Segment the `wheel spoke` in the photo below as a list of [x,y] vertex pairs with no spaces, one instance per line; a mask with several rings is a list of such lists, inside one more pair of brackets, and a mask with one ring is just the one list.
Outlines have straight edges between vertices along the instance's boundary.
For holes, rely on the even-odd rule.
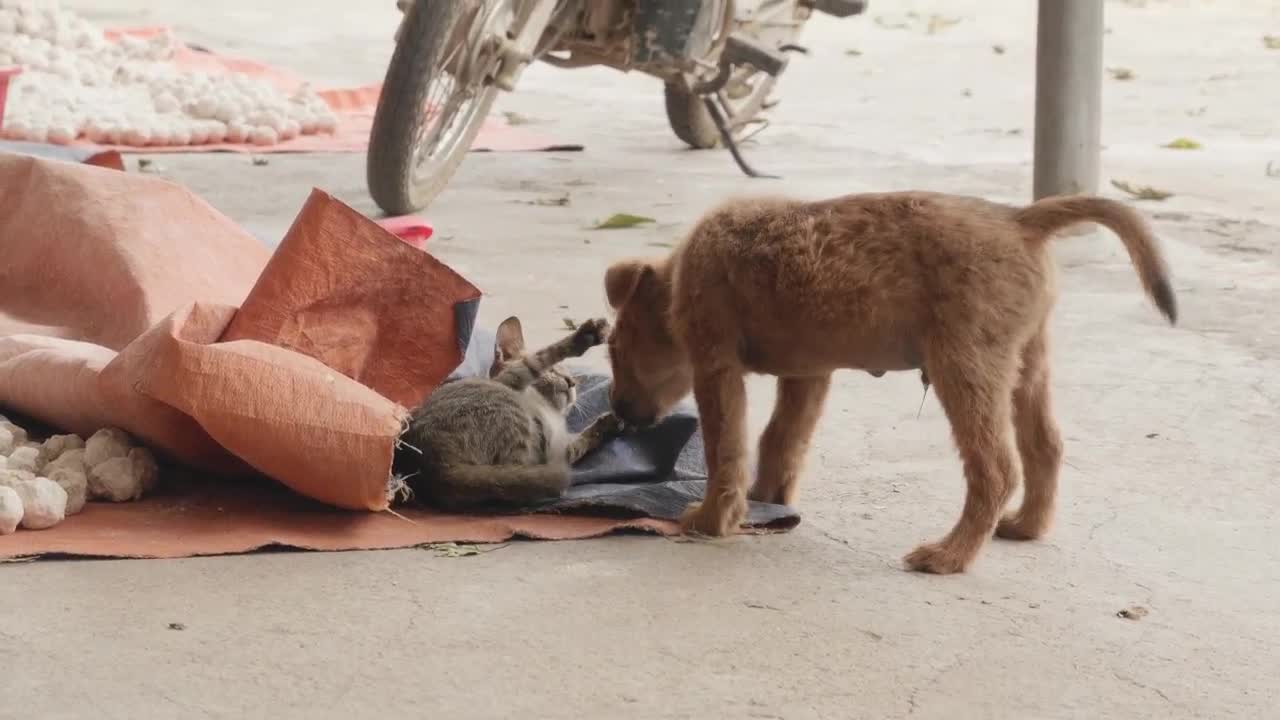
[[473,124],[483,120],[475,117],[477,107],[486,105],[480,101],[485,90],[482,85],[498,61],[491,44],[485,42],[482,36],[486,30],[485,24],[491,17],[482,2],[475,14],[460,20],[450,32],[451,41],[438,63],[436,77],[424,93],[426,106],[415,132],[413,163],[416,178],[428,178],[440,163],[446,162],[454,153],[466,150],[457,146]]
[[523,0],[401,0],[407,11],[396,36],[397,47],[391,62],[373,126],[366,165],[371,193],[381,209],[390,213],[412,212],[427,205],[440,191],[467,151],[498,91],[486,85],[497,64],[496,53],[485,39],[510,29],[516,21],[512,5]]

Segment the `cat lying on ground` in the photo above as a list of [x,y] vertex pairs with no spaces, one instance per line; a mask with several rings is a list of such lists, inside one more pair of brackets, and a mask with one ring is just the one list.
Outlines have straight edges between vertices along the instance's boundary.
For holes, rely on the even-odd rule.
[[567,430],[565,415],[576,400],[574,378],[556,365],[565,359],[579,356],[605,341],[609,323],[599,319],[581,324],[573,334],[537,352],[527,354],[520,320],[511,316],[498,327],[494,362],[489,378],[467,378],[445,383],[432,392],[421,406],[414,410],[396,453],[395,473],[405,476],[414,497],[442,509],[458,510],[500,505],[522,507],[557,498],[570,486],[570,465],[621,432],[621,423],[612,412],[604,415],[576,437]]

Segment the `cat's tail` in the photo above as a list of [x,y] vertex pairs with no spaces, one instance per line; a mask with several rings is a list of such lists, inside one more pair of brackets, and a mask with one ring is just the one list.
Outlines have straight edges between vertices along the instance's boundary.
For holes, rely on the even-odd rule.
[[515,505],[530,505],[559,498],[570,485],[570,474],[567,465],[544,464],[530,465],[490,465],[452,464],[443,467],[434,480],[439,485],[428,492],[437,498],[442,505],[460,507],[475,507],[490,504]]

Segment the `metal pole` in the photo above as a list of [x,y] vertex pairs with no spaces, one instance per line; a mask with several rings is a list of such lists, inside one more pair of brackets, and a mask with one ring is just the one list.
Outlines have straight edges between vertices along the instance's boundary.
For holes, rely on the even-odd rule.
[[1035,200],[1051,195],[1096,192],[1098,187],[1100,150],[1103,23],[1103,0],[1039,0],[1037,26],[1033,191]]

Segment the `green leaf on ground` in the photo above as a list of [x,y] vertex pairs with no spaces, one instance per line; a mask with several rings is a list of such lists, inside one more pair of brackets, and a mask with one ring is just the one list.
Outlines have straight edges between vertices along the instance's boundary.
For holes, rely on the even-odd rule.
[[1196,150],[1201,149],[1202,145],[1196,141],[1185,137],[1179,137],[1161,146],[1168,149],[1187,150]]
[[468,544],[460,544],[452,542],[444,543],[431,543],[424,546],[424,549],[432,551],[439,557],[446,557],[450,558],[465,557],[481,554],[480,550],[477,546]]
[[1115,80],[1126,81],[1134,79],[1136,76],[1133,70],[1123,67],[1116,67],[1114,68],[1109,68],[1108,71]]
[[641,225],[654,223],[657,221],[653,218],[625,213],[617,213],[597,225],[592,229],[602,230],[607,229],[621,229],[632,228]]
[[433,551],[437,557],[454,558],[474,556],[491,553],[509,547],[509,543],[487,546],[483,548],[474,544],[466,544],[451,542],[431,543],[418,546],[422,549]]
[[1117,189],[1139,200],[1147,200],[1162,201],[1173,196],[1173,193],[1161,190],[1148,186],[1137,186],[1123,180],[1115,180],[1113,179],[1110,184]]
[[1280,35],[1265,35],[1262,40],[1265,48],[1271,50],[1280,50]]

